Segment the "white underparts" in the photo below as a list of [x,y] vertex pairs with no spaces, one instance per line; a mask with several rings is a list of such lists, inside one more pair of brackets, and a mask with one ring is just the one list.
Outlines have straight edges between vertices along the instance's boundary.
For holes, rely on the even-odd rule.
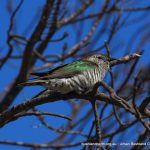
[[83,74],[81,74],[74,76],[71,78],[54,79],[49,80],[48,83],[46,83],[45,87],[49,88],[51,90],[55,90],[65,94],[66,93],[68,93],[72,91],[76,91],[77,93],[81,93],[89,90],[93,88],[93,87],[97,82],[102,80],[104,75],[101,74],[100,70],[96,70],[99,68],[95,68],[97,69],[90,70],[86,72],[83,72]]

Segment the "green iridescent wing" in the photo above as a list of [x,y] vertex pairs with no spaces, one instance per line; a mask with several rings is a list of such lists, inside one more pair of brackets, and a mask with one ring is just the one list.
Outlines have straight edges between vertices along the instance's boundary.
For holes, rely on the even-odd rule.
[[93,62],[85,60],[79,60],[81,61],[76,61],[72,63],[61,66],[54,69],[50,71],[41,73],[32,73],[32,75],[40,76],[39,77],[39,79],[48,79],[52,78],[50,79],[55,78],[69,78],[75,76],[75,75],[83,73],[84,71],[88,71],[89,70],[97,67],[97,64]]

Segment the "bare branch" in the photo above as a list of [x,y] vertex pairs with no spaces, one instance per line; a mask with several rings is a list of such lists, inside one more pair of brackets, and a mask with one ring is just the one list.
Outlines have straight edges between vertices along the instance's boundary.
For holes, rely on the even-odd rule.
[[135,53],[133,53],[133,54],[125,56],[125,57],[120,58],[116,60],[114,60],[109,64],[112,66],[125,63],[129,62],[131,60],[141,57],[141,54]]

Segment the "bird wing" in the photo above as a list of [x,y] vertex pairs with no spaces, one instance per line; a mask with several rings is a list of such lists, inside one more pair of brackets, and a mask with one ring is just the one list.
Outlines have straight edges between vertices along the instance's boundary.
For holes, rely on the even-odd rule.
[[32,73],[32,75],[39,76],[37,79],[46,79],[61,78],[69,78],[75,76],[75,75],[83,73],[85,71],[87,71],[94,68],[95,68],[99,66],[95,63],[90,61],[84,60],[81,61],[81,60],[73,62],[72,63],[61,66],[58,67],[52,70],[47,72],[37,73]]

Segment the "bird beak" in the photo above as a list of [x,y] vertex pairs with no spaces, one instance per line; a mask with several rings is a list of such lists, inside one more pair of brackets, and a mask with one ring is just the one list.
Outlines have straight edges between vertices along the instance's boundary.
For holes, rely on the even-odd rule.
[[109,61],[113,61],[118,59],[113,58],[109,58]]

